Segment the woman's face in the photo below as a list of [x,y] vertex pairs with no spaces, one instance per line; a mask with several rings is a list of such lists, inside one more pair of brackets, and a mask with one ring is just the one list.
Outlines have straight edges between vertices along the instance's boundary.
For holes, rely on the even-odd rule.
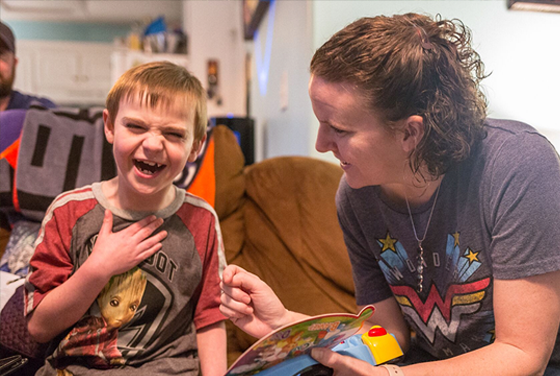
[[309,93],[315,115],[319,121],[319,129],[316,142],[316,149],[320,152],[331,152],[339,160],[349,185],[353,188],[359,188],[370,185],[382,185],[402,182],[403,170],[407,160],[407,153],[403,149],[402,140],[402,132],[393,131],[383,124],[378,115],[374,113],[367,107],[358,90],[349,84],[329,82],[317,76],[312,76],[309,85]]

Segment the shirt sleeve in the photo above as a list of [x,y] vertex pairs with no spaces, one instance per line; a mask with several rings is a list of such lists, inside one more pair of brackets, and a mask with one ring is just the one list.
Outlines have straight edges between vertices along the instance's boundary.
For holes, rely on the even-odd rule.
[[63,219],[65,217],[62,213],[67,208],[59,207],[55,210],[52,208],[57,207],[55,200],[48,210],[42,223],[38,238],[35,244],[35,248],[34,253],[30,261],[30,272],[26,278],[25,287],[25,315],[29,315],[49,292],[66,281],[73,271],[73,264],[69,254],[69,250],[71,238],[71,226],[65,225]]
[[226,319],[219,310],[220,300],[220,266],[219,253],[223,251],[224,247],[218,222],[214,213],[210,222],[208,233],[208,239],[205,251],[201,256],[203,263],[203,267],[202,280],[199,286],[200,293],[194,316],[194,323],[197,329],[211,325]]
[[499,279],[515,279],[560,270],[560,194],[560,162],[557,153],[546,138],[535,132],[525,132],[520,135],[506,139],[493,160],[491,179],[484,183],[483,189],[490,193],[487,202],[490,202],[486,214],[492,241],[491,247],[494,276]]

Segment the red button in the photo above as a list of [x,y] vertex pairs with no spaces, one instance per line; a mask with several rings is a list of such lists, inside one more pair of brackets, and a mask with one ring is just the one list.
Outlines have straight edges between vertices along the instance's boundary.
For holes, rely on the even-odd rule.
[[387,331],[384,328],[380,327],[375,327],[371,329],[370,329],[368,333],[368,336],[371,337],[375,337],[387,335]]

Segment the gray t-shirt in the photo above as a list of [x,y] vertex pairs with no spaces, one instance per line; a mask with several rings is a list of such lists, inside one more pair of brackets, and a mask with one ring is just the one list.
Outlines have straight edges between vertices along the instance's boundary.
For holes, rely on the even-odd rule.
[[[352,264],[357,303],[361,305],[376,303],[394,295],[410,327],[417,333],[417,345],[439,359],[455,356],[487,345],[495,340],[495,323],[493,311],[493,280],[521,278],[560,270],[560,160],[552,145],[532,127],[518,122],[488,119],[486,123],[487,137],[476,147],[468,160],[450,169],[443,179],[431,222],[423,245],[425,262],[423,292],[417,293],[417,272],[418,243],[415,239],[406,204],[396,204],[383,197],[378,186],[351,189],[343,176],[337,195],[337,206],[339,218]],[[411,210],[419,237],[423,236],[433,201],[434,196],[430,201]],[[560,350],[558,340],[550,364],[559,364]]]

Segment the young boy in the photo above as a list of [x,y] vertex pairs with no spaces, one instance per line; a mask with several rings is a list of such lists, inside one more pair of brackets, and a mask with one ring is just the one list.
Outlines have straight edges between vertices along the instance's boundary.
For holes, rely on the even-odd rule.
[[219,275],[223,266],[223,245],[216,214],[206,202],[173,185],[173,180],[182,170],[186,162],[195,160],[206,137],[206,94],[199,81],[183,68],[167,62],[155,62],[132,68],[121,77],[109,93],[103,115],[106,139],[112,144],[118,172],[115,178],[61,194],[51,205],[44,219],[26,282],[25,310],[30,334],[39,342],[53,341],[56,348],[37,375],[76,374],[166,374],[199,375],[223,375],[226,370],[226,340],[224,318],[219,311]]

